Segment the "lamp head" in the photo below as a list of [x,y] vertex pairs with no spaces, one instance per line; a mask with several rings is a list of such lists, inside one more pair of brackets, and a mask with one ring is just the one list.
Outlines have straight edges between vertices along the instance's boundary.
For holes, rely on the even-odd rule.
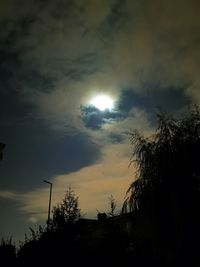
[[44,180],[42,181],[48,184],[52,185],[52,183],[46,180]]

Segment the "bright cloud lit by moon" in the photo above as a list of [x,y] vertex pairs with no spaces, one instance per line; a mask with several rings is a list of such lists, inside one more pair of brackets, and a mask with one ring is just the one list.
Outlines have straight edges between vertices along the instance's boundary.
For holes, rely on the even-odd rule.
[[104,111],[108,109],[108,110],[112,110],[114,107],[114,101],[110,96],[106,95],[99,95],[91,99],[90,104],[94,106],[101,111]]

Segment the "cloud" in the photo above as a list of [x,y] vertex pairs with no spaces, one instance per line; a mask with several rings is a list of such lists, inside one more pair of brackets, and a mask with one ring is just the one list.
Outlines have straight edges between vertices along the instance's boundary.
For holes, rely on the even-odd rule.
[[4,65],[9,66],[12,73],[12,82],[17,87],[22,99],[36,105],[35,115],[45,120],[51,126],[58,129],[69,124],[67,130],[78,126],[83,127],[80,120],[80,106],[86,103],[92,93],[104,91],[118,97],[128,88],[142,95],[150,84],[154,90],[164,91],[170,88],[179,88],[196,102],[199,98],[199,77],[198,72],[199,66],[198,53],[200,46],[198,35],[200,22],[198,12],[200,4],[196,1],[157,1],[151,2],[145,1],[141,3],[137,1],[93,1],[89,0],[82,2],[78,0],[70,2],[61,1],[57,2],[53,1],[29,1],[20,0],[20,6],[13,0],[1,2],[1,26],[6,25],[1,37],[5,42],[11,39],[9,46],[2,48],[9,53],[14,53],[17,60],[15,64],[6,60]]
[[[146,1],[141,4],[136,1],[118,1],[119,7],[109,1],[98,4],[89,2],[85,4],[83,10],[79,1],[74,1],[73,5],[66,8],[67,16],[60,21],[51,10],[55,7],[52,1],[45,11],[39,12],[39,19],[33,22],[30,28],[30,35],[21,38],[21,44],[31,43],[29,49],[25,49],[22,58],[26,64],[31,63],[43,75],[54,79],[54,85],[45,94],[42,89],[35,99],[31,97],[38,107],[40,116],[50,121],[57,119],[58,123],[62,118],[68,120],[68,116],[72,124],[77,120],[80,114],[80,106],[92,91],[110,91],[118,96],[128,87],[142,95],[149,83],[156,90],[168,90],[168,88],[182,88],[183,92],[196,99],[196,93],[198,89],[199,80],[197,71],[198,67],[198,56],[199,44],[197,36],[199,21],[198,12],[199,2],[186,0],[181,2],[163,1],[155,1],[150,3]],[[111,30],[112,24],[119,25]],[[97,19],[93,16],[98,13]],[[191,90],[187,90],[190,85]],[[97,10],[98,6],[100,14]]]
[[[92,165],[66,175],[59,175],[54,177],[53,182],[53,206],[62,201],[61,197],[64,197],[65,191],[70,185],[74,189],[80,200],[80,204],[83,214],[88,217],[96,217],[96,209],[103,211],[109,210],[108,199],[112,193],[117,200],[119,209],[120,209],[127,189],[133,178],[133,170],[128,168],[129,162],[129,150],[126,145],[122,144],[105,146],[102,151],[103,155],[99,161]],[[45,187],[26,193],[22,194],[6,191],[0,191],[0,197],[17,201],[20,203],[21,209],[28,217],[31,222],[44,221],[47,213],[49,192],[49,188]]]
[[[143,111],[138,109],[132,109],[129,116],[125,119],[102,127],[102,131],[98,131],[94,134],[92,130],[88,130],[88,134],[91,134],[91,138],[93,138],[99,146],[100,155],[93,163],[76,171],[71,172],[67,174],[56,175],[52,178],[53,186],[53,205],[61,201],[66,189],[70,186],[73,188],[80,199],[80,204],[83,214],[88,217],[96,217],[96,210],[105,211],[109,209],[108,203],[108,199],[111,194],[114,196],[118,203],[118,207],[120,210],[126,191],[133,180],[135,176],[134,168],[128,168],[131,154],[131,148],[128,141],[128,137],[124,135],[120,142],[114,142],[110,134],[114,133],[119,136],[132,127],[140,130],[147,135],[151,134],[152,129],[147,118],[147,114]],[[32,190],[26,193],[21,193],[6,191],[0,191],[0,197],[12,200],[19,202],[21,211],[27,216],[31,222],[40,222],[45,220],[48,206],[49,188],[45,186],[45,187]]]
[[1,189],[0,193],[0,197],[5,199],[14,200],[21,200],[23,199],[23,195],[21,195],[15,192],[7,191],[2,191]]
[[95,130],[101,129],[101,128],[104,124],[111,123],[123,118],[123,116],[119,111],[115,110],[108,110],[102,111],[95,107],[91,105],[81,106],[81,116],[83,121],[85,125],[85,127]]

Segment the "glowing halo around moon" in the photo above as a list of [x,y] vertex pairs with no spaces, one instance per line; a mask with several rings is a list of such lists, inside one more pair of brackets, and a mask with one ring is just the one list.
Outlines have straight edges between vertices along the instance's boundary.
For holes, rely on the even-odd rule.
[[113,109],[114,107],[114,101],[110,96],[106,95],[97,95],[97,96],[92,98],[90,102],[91,106],[92,105],[101,111],[109,110],[109,111]]

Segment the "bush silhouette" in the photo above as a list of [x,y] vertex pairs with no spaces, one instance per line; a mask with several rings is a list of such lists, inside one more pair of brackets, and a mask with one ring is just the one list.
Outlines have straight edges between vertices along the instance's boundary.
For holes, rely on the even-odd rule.
[[16,248],[14,244],[12,242],[12,238],[10,238],[6,240],[3,238],[1,239],[0,250],[0,262],[2,265],[3,266],[15,266],[16,262]]

